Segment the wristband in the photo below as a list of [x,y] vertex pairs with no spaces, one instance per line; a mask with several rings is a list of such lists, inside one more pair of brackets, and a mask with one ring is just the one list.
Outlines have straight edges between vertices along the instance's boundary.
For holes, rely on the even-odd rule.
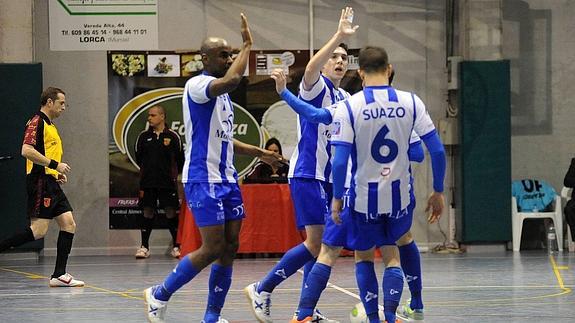
[[48,168],[53,169],[55,170],[57,167],[59,163],[56,161],[52,159],[48,165]]

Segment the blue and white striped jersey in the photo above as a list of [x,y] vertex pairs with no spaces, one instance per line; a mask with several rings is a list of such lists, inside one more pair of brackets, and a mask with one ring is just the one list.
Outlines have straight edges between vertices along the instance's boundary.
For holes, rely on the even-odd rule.
[[182,174],[182,183],[191,183],[205,182],[214,183],[235,183],[237,179],[237,173],[233,165],[233,132],[234,112],[231,100],[228,94],[222,94],[215,98],[210,98],[208,92],[210,82],[216,78],[205,74],[201,74],[188,80],[185,85],[185,90],[182,100],[186,144],[185,155],[185,161]]
[[410,141],[417,139],[412,136],[412,132],[422,137],[436,130],[423,102],[415,94],[397,90],[389,86],[365,87],[363,91],[357,93],[349,99],[339,103],[333,122],[332,143],[351,144],[352,174],[352,188],[355,194],[354,210],[374,217],[378,214],[390,214],[394,215],[407,207],[410,202],[410,162],[408,158],[408,152]]
[[[298,143],[291,157],[288,178],[311,178],[324,181],[329,181],[331,177],[331,154],[329,143],[331,133],[329,125],[313,123],[307,121],[298,115]],[[320,75],[319,79],[313,86],[311,90],[307,91],[303,88],[303,82],[300,83],[299,96],[301,99],[317,108],[328,107],[335,103],[350,97],[350,94],[341,88],[335,88],[333,84],[327,77]]]

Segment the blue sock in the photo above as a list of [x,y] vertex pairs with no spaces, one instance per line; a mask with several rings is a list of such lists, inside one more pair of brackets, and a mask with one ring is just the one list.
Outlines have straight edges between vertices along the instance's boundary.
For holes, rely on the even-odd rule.
[[302,289],[301,287],[302,291],[304,289],[306,285],[306,281],[309,274],[311,270],[316,262],[317,258],[315,258],[305,263],[305,264],[303,268],[303,272]]
[[154,289],[154,298],[163,301],[168,301],[172,294],[176,292],[180,288],[187,283],[199,273],[199,271],[195,269],[189,257],[182,258],[172,272],[167,276],[165,280],[158,288]]
[[259,284],[258,289],[258,293],[262,291],[272,292],[276,286],[292,275],[306,263],[314,258],[312,254],[308,250],[303,243],[301,243],[287,252],[280,261],[267,275]]
[[413,309],[423,309],[423,304],[421,295],[422,287],[420,254],[415,241],[414,241],[409,244],[399,247],[399,249],[401,260],[401,266],[404,272],[411,295],[411,300],[410,307]]
[[356,279],[359,290],[360,297],[365,309],[367,315],[371,322],[375,322],[379,323],[378,308],[378,296],[379,290],[377,277],[375,272],[374,263],[370,261],[362,261],[355,264]]
[[401,268],[397,267],[389,267],[385,270],[383,279],[384,305],[384,313],[386,322],[395,322],[396,318],[396,310],[399,304],[401,297],[403,286],[403,273]]
[[302,320],[308,316],[312,316],[315,308],[323,291],[326,287],[331,273],[331,267],[320,263],[316,263],[310,272],[307,280],[306,281],[306,288],[302,289],[302,290],[298,307],[298,320]]
[[367,316],[370,323],[380,323],[381,321],[379,315],[380,314],[376,311],[375,313],[371,313]]
[[206,323],[215,322],[218,320],[225,301],[225,299],[230,288],[232,279],[232,266],[226,267],[214,263],[211,267],[211,271],[209,279],[209,285],[208,300],[204,320]]

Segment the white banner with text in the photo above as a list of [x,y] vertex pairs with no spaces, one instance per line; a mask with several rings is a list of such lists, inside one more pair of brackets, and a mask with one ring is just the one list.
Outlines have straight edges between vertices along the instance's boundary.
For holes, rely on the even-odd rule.
[[157,0],[49,0],[50,49],[54,51],[93,50],[153,50],[158,48],[158,9]]

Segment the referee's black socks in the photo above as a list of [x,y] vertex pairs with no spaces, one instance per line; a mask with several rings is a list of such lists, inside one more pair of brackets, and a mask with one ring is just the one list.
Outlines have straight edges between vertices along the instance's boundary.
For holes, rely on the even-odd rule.
[[60,231],[59,234],[57,244],[57,255],[55,269],[52,278],[57,278],[66,273],[66,267],[69,254],[71,250],[74,234],[66,231]]

